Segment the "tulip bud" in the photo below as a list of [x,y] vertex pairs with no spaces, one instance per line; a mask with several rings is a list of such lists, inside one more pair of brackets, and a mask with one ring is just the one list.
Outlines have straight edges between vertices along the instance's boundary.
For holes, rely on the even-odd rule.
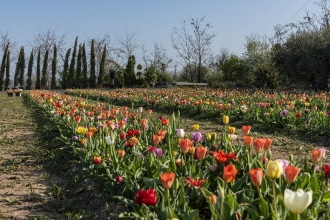
[[223,117],[223,122],[225,125],[229,124],[229,116],[225,115]]

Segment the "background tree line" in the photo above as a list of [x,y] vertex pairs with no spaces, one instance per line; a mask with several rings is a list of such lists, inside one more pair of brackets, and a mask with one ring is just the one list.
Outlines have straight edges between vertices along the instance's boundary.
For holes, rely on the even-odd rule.
[[[77,36],[72,46],[65,50],[64,45],[66,34],[59,35],[55,29],[36,34],[30,45],[31,50],[26,60],[25,49],[22,45],[18,53],[15,42],[11,40],[7,33],[1,33],[0,49],[3,53],[0,68],[0,88],[4,89],[10,86],[23,87],[29,89],[54,88],[135,87],[153,86],[157,83],[181,81],[194,82],[207,82],[212,86],[219,87],[224,86],[224,82],[230,81],[242,83],[261,88],[269,88],[274,89],[289,88],[316,89],[325,90],[329,88],[328,82],[330,77],[330,11],[328,5],[328,0],[321,0],[316,3],[322,11],[318,14],[306,14],[299,22],[274,26],[274,36],[259,36],[255,34],[246,37],[245,52],[240,56],[230,53],[227,49],[223,49],[217,54],[212,53],[212,42],[215,35],[212,31],[212,26],[205,21],[205,17],[199,18],[189,18],[173,29],[171,37],[173,47],[179,58],[175,61],[168,56],[164,47],[158,42],[154,42],[153,50],[148,52],[139,41],[139,32],[130,33],[126,32],[124,37],[117,39],[117,45],[111,44],[109,34],[102,37],[90,39],[86,42],[79,43]],[[137,64],[136,56],[138,48],[142,51]],[[12,62],[16,64],[14,69],[10,70]]]

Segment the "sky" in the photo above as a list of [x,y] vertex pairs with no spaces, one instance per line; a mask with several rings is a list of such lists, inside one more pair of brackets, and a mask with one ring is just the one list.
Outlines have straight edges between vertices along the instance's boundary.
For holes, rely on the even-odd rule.
[[212,27],[208,32],[215,35],[212,44],[212,50],[214,54],[220,54],[221,49],[227,49],[229,52],[240,56],[245,50],[246,37],[255,34],[262,36],[274,36],[274,25],[284,25],[291,22],[296,22],[302,19],[306,12],[315,13],[319,7],[315,5],[315,0],[161,0],[43,0],[0,0],[1,9],[0,18],[0,30],[1,34],[8,33],[9,38],[16,41],[17,45],[24,46],[31,42],[36,34],[50,30],[56,30],[59,35],[66,34],[67,48],[72,47],[77,36],[79,44],[91,38],[99,39],[108,33],[111,43],[115,44],[118,38],[124,37],[126,33],[138,33],[138,39],[150,53],[156,42],[164,47],[169,57],[176,59],[177,55],[172,46],[171,36],[175,27],[179,28],[184,20],[205,18],[205,23],[210,23]]

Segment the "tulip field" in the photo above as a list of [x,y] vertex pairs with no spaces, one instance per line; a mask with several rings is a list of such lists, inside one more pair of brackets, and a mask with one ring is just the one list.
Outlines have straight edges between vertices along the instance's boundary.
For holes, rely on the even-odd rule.
[[[321,137],[330,138],[330,117],[329,94],[324,92],[279,92],[240,90],[224,90],[204,88],[173,88],[163,89],[68,90],[64,93],[45,90],[33,90],[24,92],[23,97],[29,105],[41,109],[60,131],[62,138],[66,138],[79,160],[84,172],[113,200],[126,207],[117,217],[125,219],[193,219],[330,219],[330,161],[328,156],[329,146],[316,147],[291,154],[278,154],[272,148],[277,134],[304,137],[308,140],[314,140]],[[203,120],[216,122],[219,126],[213,132],[203,127]],[[202,122],[187,126],[181,121],[182,116],[194,118]]]

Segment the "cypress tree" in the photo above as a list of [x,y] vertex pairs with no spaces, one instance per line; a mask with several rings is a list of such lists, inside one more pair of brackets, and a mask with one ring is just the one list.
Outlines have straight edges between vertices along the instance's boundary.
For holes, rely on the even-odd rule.
[[7,52],[6,65],[6,73],[5,84],[5,88],[8,88],[10,83],[10,53],[9,48]]
[[41,88],[40,75],[40,49],[39,47],[37,58],[37,63],[36,78],[36,82],[35,89],[39,89]]
[[26,65],[25,64],[25,56],[24,47],[22,47],[21,50],[20,57],[21,55],[19,66],[19,73],[18,82],[21,88],[22,87],[23,89],[24,83],[24,74]]
[[134,85],[136,80],[134,71],[135,67],[135,59],[134,55],[130,55],[132,56],[129,56],[128,61],[127,63],[124,78],[125,76],[125,85],[128,86],[132,86]]
[[69,88],[71,87],[75,87],[74,77],[75,73],[74,72],[76,55],[77,47],[78,37],[76,37],[75,41],[72,55],[71,59],[70,68],[69,66],[68,80]]
[[77,58],[77,69],[76,73],[75,82],[78,88],[81,88],[82,82],[81,77],[82,79],[81,75],[82,71],[82,45],[79,45],[79,48]]
[[100,64],[99,73],[98,80],[98,84],[101,84],[102,85],[104,80],[105,72],[105,68],[106,52],[106,46],[105,44],[104,48]]
[[27,79],[26,83],[27,85],[27,89],[31,89],[32,87],[32,71],[34,59],[33,52],[33,51],[32,49],[30,56],[28,66]]
[[6,64],[6,60],[8,52],[9,44],[10,43],[8,43],[5,48],[1,64],[0,71],[0,92],[2,89],[2,87],[4,83],[5,70]]
[[25,48],[21,47],[20,51],[16,65],[14,79],[14,87],[16,88],[20,82],[19,78],[21,75],[21,65],[22,61],[24,61],[22,57],[23,55],[24,57],[24,49]]
[[54,45],[53,55],[52,64],[52,73],[51,84],[51,88],[54,89],[56,88],[56,80],[57,64],[57,47],[58,46]]
[[86,53],[85,44],[83,44],[82,49],[82,76],[83,88],[86,88],[88,84],[88,78],[87,71],[88,73],[87,58]]
[[65,89],[67,88],[68,71],[69,62],[69,60],[68,62],[70,56],[71,48],[67,50],[65,57],[63,70],[62,77],[62,88]]
[[48,62],[48,58],[49,50],[46,50],[45,54],[44,59],[42,70],[41,85],[41,86],[45,87],[47,84],[47,74]]
[[90,66],[90,73],[89,84],[90,88],[95,88],[96,78],[95,71],[95,67],[96,63],[95,56],[94,43],[94,39],[92,39],[91,45],[91,49]]

